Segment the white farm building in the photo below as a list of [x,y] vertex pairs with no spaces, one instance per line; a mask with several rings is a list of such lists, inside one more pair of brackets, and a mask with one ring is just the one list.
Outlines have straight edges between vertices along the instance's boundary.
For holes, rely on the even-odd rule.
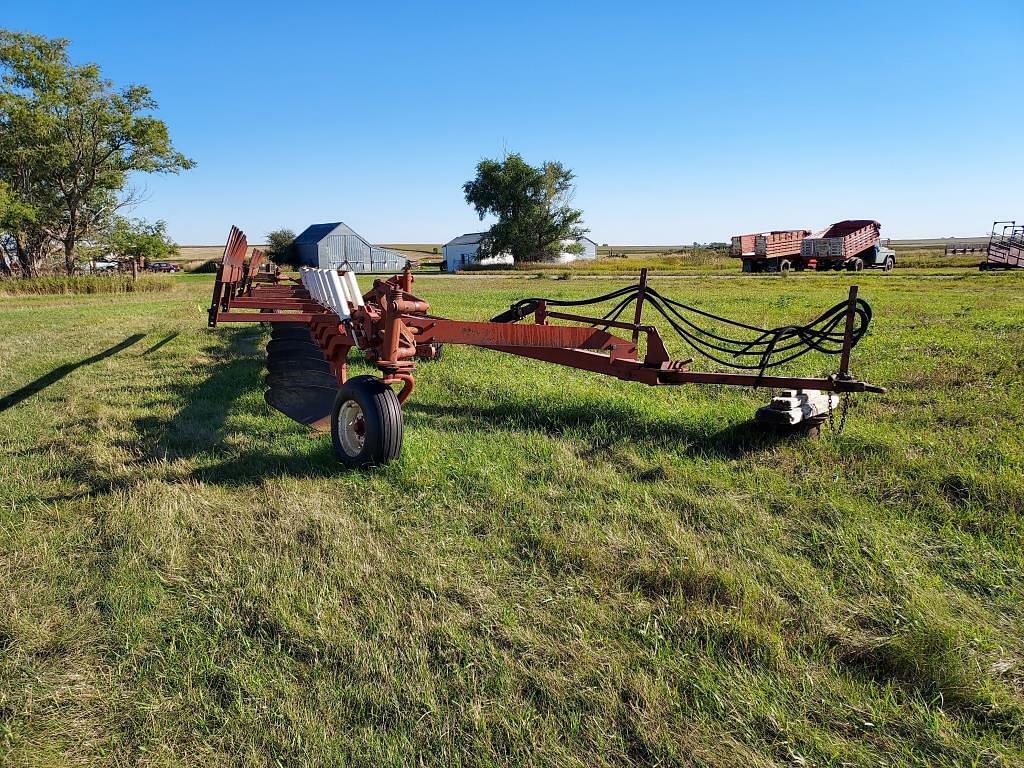
[[[444,266],[446,272],[456,272],[470,264],[494,265],[499,264],[513,264],[512,255],[504,254],[482,260],[477,259],[481,240],[487,232],[461,234],[443,246]],[[597,255],[597,244],[588,237],[583,237],[578,240],[566,240],[562,242],[563,252],[555,259],[555,263],[566,263],[577,260],[594,260]],[[576,242],[583,248],[578,254],[566,250]]]

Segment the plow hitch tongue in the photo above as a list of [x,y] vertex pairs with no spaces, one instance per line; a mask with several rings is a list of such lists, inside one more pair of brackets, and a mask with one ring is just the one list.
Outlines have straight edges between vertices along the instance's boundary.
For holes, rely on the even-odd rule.
[[[409,266],[400,274],[374,281],[372,289],[361,295],[353,271],[301,268],[299,280],[263,271],[259,250],[246,262],[246,238],[233,227],[217,274],[209,316],[211,327],[226,322],[259,322],[271,326],[267,350],[266,403],[298,422],[330,433],[339,461],[354,468],[382,464],[399,457],[403,431],[401,404],[413,391],[416,360],[440,360],[444,344],[466,344],[650,385],[708,384],[789,389],[803,414],[827,405],[830,418],[832,397],[820,393],[885,392],[884,388],[852,378],[849,371],[850,353],[870,327],[871,309],[852,287],[848,297],[805,324],[766,328],[723,317],[665,296],[649,285],[644,269],[638,282],[591,299],[570,300],[536,297],[523,299],[487,322],[457,321],[429,315],[430,305],[412,294],[413,276]],[[776,369],[811,352],[840,357],[838,372],[825,378],[777,376]],[[728,371],[692,371],[692,359],[672,359],[667,350],[658,326],[674,332],[684,346]],[[353,346],[381,370],[381,376],[348,377],[347,358]],[[645,309],[659,318],[658,325],[642,322]],[[775,423],[796,417],[770,414]],[[399,395],[391,387],[399,382],[403,385]],[[632,308],[631,320],[622,316]]]

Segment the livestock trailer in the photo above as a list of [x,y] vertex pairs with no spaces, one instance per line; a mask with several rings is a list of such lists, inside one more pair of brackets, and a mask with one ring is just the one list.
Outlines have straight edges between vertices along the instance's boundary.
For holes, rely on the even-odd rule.
[[819,271],[845,269],[858,272],[866,267],[877,267],[889,272],[895,266],[895,251],[881,245],[880,236],[881,223],[873,220],[843,220],[832,225],[822,232],[803,239],[799,257],[800,267],[813,268]]
[[812,233],[808,230],[801,229],[797,230],[778,230],[752,235],[734,237],[733,242],[747,238],[752,238],[752,249],[738,253],[733,248],[732,255],[742,258],[743,262],[742,268],[744,272],[787,272],[792,267],[802,268],[799,256],[803,239]]
[[1015,221],[998,221],[993,223],[993,227],[989,242],[987,259],[978,266],[982,270],[1020,268],[1024,267],[1024,225],[1017,225]]

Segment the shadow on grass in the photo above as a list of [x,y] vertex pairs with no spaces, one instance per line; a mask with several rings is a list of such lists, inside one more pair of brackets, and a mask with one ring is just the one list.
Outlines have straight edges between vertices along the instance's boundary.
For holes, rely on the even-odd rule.
[[142,354],[143,357],[147,356],[155,352],[176,338],[179,334],[177,331],[169,334],[164,338],[146,350]]
[[[265,389],[263,378],[266,357],[260,331],[252,328],[219,331],[216,344],[205,351],[216,359],[208,365],[206,378],[198,385],[184,383],[171,385],[164,391],[180,406],[171,418],[150,415],[137,419],[135,424],[150,460],[196,459],[199,465],[191,474],[191,478],[205,482],[228,484],[249,484],[277,476],[309,477],[329,475],[337,469],[328,444],[310,453],[286,454],[272,451],[263,441],[267,431],[228,422],[238,401],[243,397]],[[293,428],[285,416],[280,416],[282,430]],[[230,446],[232,438],[248,447]],[[221,455],[228,456],[223,461],[215,461]],[[268,414],[277,414],[267,405]]]
[[5,411],[59,381],[77,369],[95,363],[112,356],[135,344],[144,338],[145,334],[134,334],[115,345],[92,356],[74,363],[70,363],[60,366],[4,397],[0,401],[0,413]]
[[738,458],[750,452],[800,438],[780,432],[766,431],[752,420],[728,426],[719,430],[708,430],[697,424],[688,424],[665,420],[653,420],[621,405],[603,404],[599,409],[589,405],[563,405],[547,400],[541,402],[523,401],[487,406],[465,404],[407,403],[403,408],[407,414],[421,414],[456,428],[471,429],[481,423],[510,430],[532,430],[554,434],[575,431],[590,444],[583,457],[593,457],[623,442],[649,445],[660,448],[685,451],[687,455]]
[[[240,401],[264,390],[265,354],[261,329],[233,328],[219,331],[202,352],[211,358],[198,370],[202,377],[198,385],[193,377],[173,377],[153,394],[156,400],[173,406],[173,415],[165,415],[156,407],[134,420],[136,435],[120,447],[141,458],[131,472],[112,474],[97,466],[84,467],[80,479],[96,493],[131,485],[163,470],[156,467],[166,461],[184,460],[192,467],[184,469],[188,478],[204,482],[236,486],[258,484],[275,477],[332,477],[340,471],[328,440],[291,422],[263,404],[247,416]],[[459,402],[441,404],[410,402],[403,407],[409,424],[464,430],[495,428],[521,432],[538,431],[557,435],[568,432],[584,444],[583,457],[597,457],[623,443],[680,451],[692,456],[738,457],[792,438],[763,432],[750,421],[718,429],[715,423],[653,419],[623,404],[575,404],[525,399],[488,406]],[[307,435],[317,443],[287,453],[273,437],[278,433],[293,446]],[[139,335],[80,364],[92,362],[138,341]],[[173,334],[147,350],[147,355],[173,339]]]

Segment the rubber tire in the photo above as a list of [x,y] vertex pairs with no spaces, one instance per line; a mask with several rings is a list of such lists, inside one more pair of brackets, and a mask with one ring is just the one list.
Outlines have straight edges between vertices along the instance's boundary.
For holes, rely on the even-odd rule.
[[779,271],[784,274],[789,272],[792,266],[790,261],[784,259],[779,262]]
[[895,259],[891,256],[887,256],[884,262],[883,267],[883,271],[887,273],[892,271],[894,267],[895,263]]
[[847,270],[853,272],[857,272],[862,271],[864,267],[864,263],[862,259],[858,258],[853,258],[847,265]]
[[[402,446],[404,428],[401,407],[395,392],[375,376],[359,376],[350,379],[338,389],[331,415],[331,434],[335,454],[340,462],[350,468],[360,469],[384,465],[399,458]],[[364,443],[360,452],[353,456],[346,453],[339,438],[338,417],[342,405],[351,400],[355,401],[362,410],[365,427]]]

